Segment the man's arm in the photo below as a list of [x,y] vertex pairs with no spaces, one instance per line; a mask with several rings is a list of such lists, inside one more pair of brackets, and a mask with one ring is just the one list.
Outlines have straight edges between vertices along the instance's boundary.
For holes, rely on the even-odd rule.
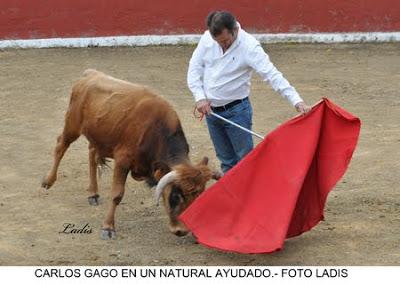
[[247,61],[250,66],[261,76],[263,80],[269,83],[274,90],[284,97],[295,107],[297,111],[304,114],[308,112],[311,108],[307,105],[304,102],[293,86],[290,85],[290,84],[277,69],[270,60],[268,55],[264,51],[261,45],[259,43],[249,51],[247,55]]
[[209,113],[211,111],[210,106],[210,102],[206,98],[203,87],[204,64],[203,60],[205,49],[204,45],[205,38],[204,40],[205,35],[203,35],[198,45],[194,51],[189,63],[189,66],[187,76],[187,82],[188,86],[194,97],[196,104],[196,108],[200,113],[205,114]]

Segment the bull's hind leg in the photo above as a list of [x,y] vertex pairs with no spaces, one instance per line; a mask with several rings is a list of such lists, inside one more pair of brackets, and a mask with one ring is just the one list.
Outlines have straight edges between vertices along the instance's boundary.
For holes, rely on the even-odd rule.
[[99,196],[98,191],[97,175],[96,174],[97,166],[96,155],[96,151],[95,147],[91,144],[89,144],[89,174],[90,182],[88,190],[89,194],[88,199],[89,204],[95,206],[99,204],[98,201]]
[[121,161],[116,158],[115,163],[112,188],[111,197],[112,198],[110,207],[105,219],[101,233],[101,238],[106,240],[107,239],[113,239],[116,237],[115,232],[115,214],[116,208],[121,201],[124,195],[126,179],[129,171],[129,167],[125,163],[121,163]]
[[54,158],[52,168],[42,182],[42,187],[48,189],[53,185],[57,178],[57,173],[60,162],[70,144],[74,142],[80,135],[80,114],[76,111],[78,111],[71,103],[69,109],[67,112],[65,118],[65,123],[63,132],[57,139],[57,143],[54,152]]
[[57,143],[54,152],[54,157],[53,164],[51,169],[47,175],[43,180],[42,183],[42,187],[46,188],[47,189],[51,187],[53,185],[57,178],[57,174],[58,168],[62,158],[64,155],[70,144],[76,140],[79,136],[79,134],[77,135],[69,136],[71,135],[66,135],[65,130],[57,139]]

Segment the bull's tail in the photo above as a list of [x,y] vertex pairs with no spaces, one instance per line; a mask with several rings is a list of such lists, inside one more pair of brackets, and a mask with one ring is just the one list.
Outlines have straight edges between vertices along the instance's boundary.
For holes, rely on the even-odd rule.
[[98,176],[101,177],[103,172],[104,172],[108,169],[111,169],[110,165],[108,164],[110,161],[110,160],[104,157],[99,157],[99,155],[96,159],[97,166],[98,172]]

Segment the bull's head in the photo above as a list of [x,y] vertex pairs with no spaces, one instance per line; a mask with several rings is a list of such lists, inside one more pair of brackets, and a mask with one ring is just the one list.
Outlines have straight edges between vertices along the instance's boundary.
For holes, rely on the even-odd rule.
[[175,166],[171,169],[164,167],[164,171],[168,172],[159,181],[157,185],[155,194],[157,203],[158,204],[162,195],[163,197],[164,205],[170,220],[170,228],[171,232],[178,236],[184,236],[189,232],[183,223],[179,221],[178,216],[204,191],[207,183],[211,178],[216,180],[220,178],[221,175],[217,172],[212,172],[208,166],[208,158],[204,157],[200,163],[196,165],[187,164],[187,163]]

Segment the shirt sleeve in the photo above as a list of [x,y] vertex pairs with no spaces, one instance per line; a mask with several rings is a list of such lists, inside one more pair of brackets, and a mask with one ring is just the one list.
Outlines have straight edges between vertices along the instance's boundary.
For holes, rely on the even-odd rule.
[[261,76],[263,80],[269,83],[273,89],[286,99],[294,106],[298,103],[303,101],[299,94],[297,92],[283,76],[272,63],[260,44],[258,44],[251,48],[247,54],[247,61],[250,66]]
[[189,88],[193,95],[196,102],[206,98],[203,86],[204,63],[203,59],[205,51],[205,36],[203,35],[200,40],[196,48],[193,53],[189,63],[189,66],[187,74],[187,83]]

